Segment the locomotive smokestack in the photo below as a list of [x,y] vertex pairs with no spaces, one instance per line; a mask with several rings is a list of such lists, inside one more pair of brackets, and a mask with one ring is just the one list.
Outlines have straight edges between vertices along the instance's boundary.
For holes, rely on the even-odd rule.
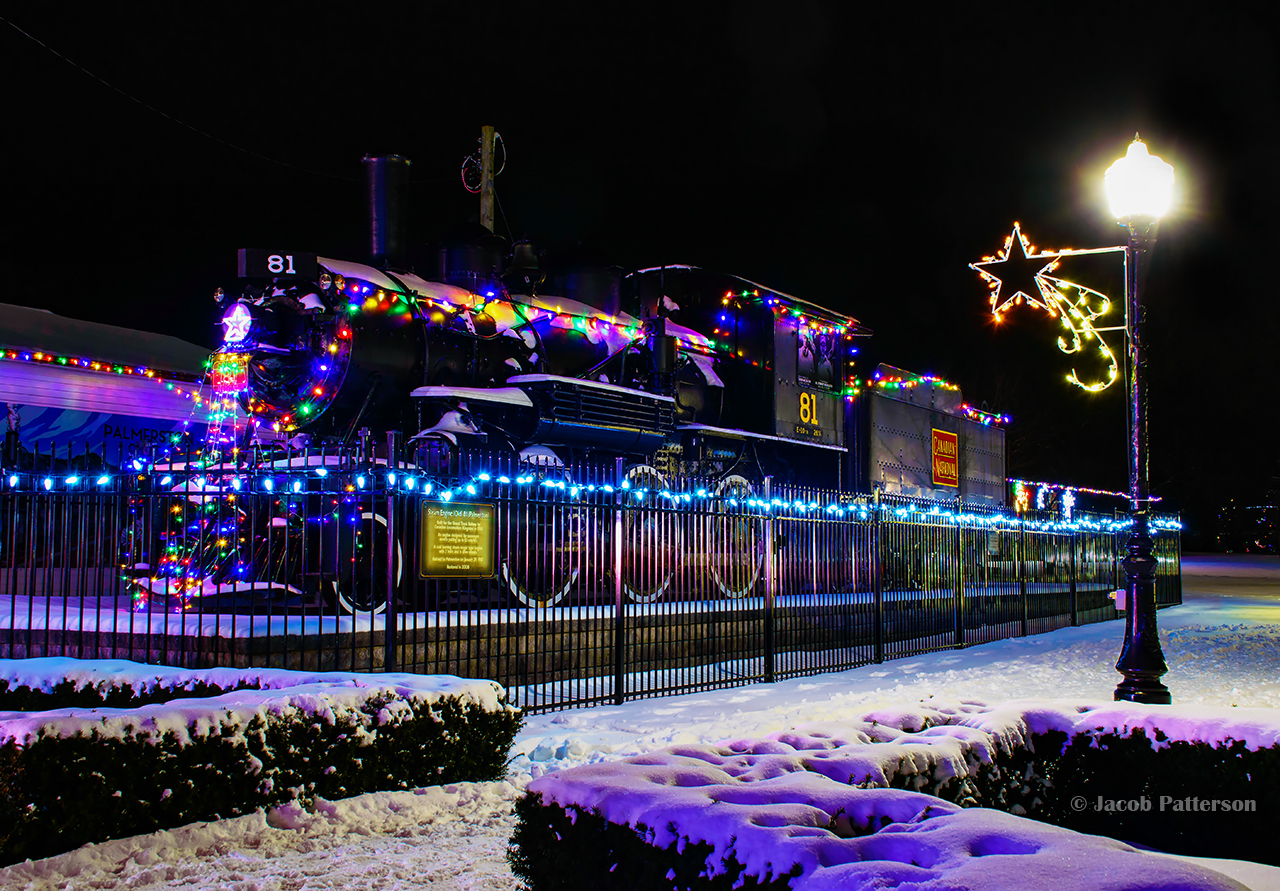
[[370,254],[374,265],[385,266],[403,261],[406,242],[404,226],[409,160],[401,155],[364,156],[367,204],[369,216]]

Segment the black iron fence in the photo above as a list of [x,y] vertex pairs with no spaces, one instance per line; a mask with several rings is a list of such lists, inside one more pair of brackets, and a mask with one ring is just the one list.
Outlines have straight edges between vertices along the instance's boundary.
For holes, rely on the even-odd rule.
[[[795,488],[735,475],[716,480],[674,478],[649,465],[550,463],[513,456],[402,448],[393,440],[384,446],[255,453],[207,466],[193,456],[96,462],[39,454],[4,472],[0,509],[0,657],[126,658],[156,664],[459,674],[498,680],[525,709],[537,710],[729,686],[823,672],[1113,618],[1126,526],[1112,517],[1011,517],[971,507]],[[1179,534],[1171,521],[1157,536],[1159,603],[1180,603]]]

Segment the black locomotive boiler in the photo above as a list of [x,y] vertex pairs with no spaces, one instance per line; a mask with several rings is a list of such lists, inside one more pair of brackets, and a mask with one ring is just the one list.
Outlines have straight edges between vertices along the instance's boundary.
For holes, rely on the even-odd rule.
[[745,477],[769,474],[795,482],[838,487],[845,469],[846,365],[856,337],[870,333],[852,318],[741,278],[682,265],[622,272],[606,267],[578,268],[558,277],[561,293],[544,293],[529,245],[518,244],[504,267],[487,232],[469,243],[442,246],[435,275],[306,255],[244,250],[239,255],[244,294],[225,306],[222,354],[246,357],[244,383],[237,391],[248,420],[246,437],[261,442],[308,436],[352,442],[360,430],[401,430],[415,442],[504,450],[551,462],[615,456],[678,473],[717,477],[732,469]]

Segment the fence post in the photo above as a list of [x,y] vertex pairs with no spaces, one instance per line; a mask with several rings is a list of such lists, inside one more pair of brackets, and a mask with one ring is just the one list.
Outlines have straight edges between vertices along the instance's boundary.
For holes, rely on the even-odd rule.
[[961,649],[964,645],[963,604],[964,586],[963,561],[963,529],[957,522],[954,535],[955,559],[954,588],[953,593],[954,631],[954,646]]
[[[396,491],[393,485],[388,485],[386,495],[387,545],[386,558],[386,608],[384,612],[384,672],[397,672],[397,626],[396,601],[397,597],[396,582],[396,547],[399,530],[396,520]],[[398,434],[394,431],[387,433],[387,464],[389,471],[398,465]]]
[[615,460],[615,505],[613,523],[613,589],[615,610],[614,625],[614,705],[622,705],[625,699],[624,679],[625,661],[625,611],[623,576],[624,523],[622,507],[625,493],[620,487],[624,477],[624,459],[618,456]]
[[874,661],[878,664],[883,662],[885,645],[883,590],[883,564],[881,543],[880,491],[877,486],[873,494],[872,529],[871,555],[872,561],[874,604]]
[[[764,517],[765,572],[764,617],[764,682],[773,682],[775,678],[774,629],[774,601],[776,593],[776,562],[774,518],[770,508]],[[766,476],[763,485],[763,496],[767,506],[772,498],[772,476]]]
[[1079,624],[1079,618],[1077,586],[1077,534],[1073,531],[1069,534],[1070,550],[1069,568],[1071,625],[1076,628]]
[[1027,636],[1029,632],[1028,600],[1026,575],[1027,565],[1027,543],[1025,523],[1025,519],[1021,519],[1020,524],[1018,574],[1019,578],[1021,629],[1021,636]]
[[1180,604],[1183,602],[1181,571],[1181,541],[1180,520],[1181,516],[1180,513],[1174,518],[1179,522],[1179,526],[1174,530],[1167,533],[1173,535],[1175,539],[1174,554],[1174,574],[1176,593],[1176,598],[1175,603]]
[[1018,530],[1018,597],[1021,601],[1021,620],[1023,627],[1020,635],[1024,637],[1030,634],[1030,624],[1027,606],[1027,523],[1025,519],[1019,521]]

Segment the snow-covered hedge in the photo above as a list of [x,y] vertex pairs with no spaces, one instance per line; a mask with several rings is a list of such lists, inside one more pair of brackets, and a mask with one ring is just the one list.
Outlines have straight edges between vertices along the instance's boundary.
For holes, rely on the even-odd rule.
[[[160,666],[150,666],[125,660],[82,660],[60,657],[0,660],[0,711],[37,711],[82,707],[132,708],[176,698],[213,696],[239,689],[260,688],[276,676],[293,674],[274,670],[242,671],[231,669],[192,671]],[[284,677],[276,685],[292,685]]]
[[[1073,878],[1070,887],[1217,887],[1180,883],[1151,864],[1142,867],[1152,884],[1095,882],[1094,865],[1132,862],[1130,848],[994,813],[993,808],[1184,853],[1277,861],[1263,814],[1280,791],[1280,710],[1155,707],[1114,703],[1022,701],[992,707],[978,702],[873,711],[839,723],[807,725],[760,739],[680,746],[606,765],[584,767],[535,780],[518,809],[522,821],[514,839],[513,866],[536,890],[560,887],[676,887],[662,881],[630,885],[618,877],[656,870],[655,881],[671,873],[682,887],[785,886],[790,877],[800,876],[794,887],[827,887],[824,868],[876,855],[899,881],[932,877],[967,883],[981,840],[997,830],[1025,840],[1017,869]],[[1198,813],[1154,807],[1163,795],[1176,802],[1188,798],[1254,800],[1256,812]],[[928,853],[929,845],[946,834],[963,848]],[[1094,809],[1098,799],[1126,802],[1124,810]],[[1130,811],[1126,805],[1145,796],[1154,803],[1151,809]],[[854,844],[850,836],[885,838]],[[939,871],[914,873],[902,864]]]
[[591,888],[600,891],[673,888],[724,891],[739,887],[802,891],[879,889],[903,886],[976,891],[1045,886],[1113,891],[1236,891],[1240,887],[1225,877],[1182,861],[1141,852],[1120,842],[1084,834],[984,808],[966,809],[924,794],[894,789],[859,789],[764,755],[718,760],[670,755],[642,764],[619,762],[583,767],[535,781],[535,791],[516,805],[521,820],[514,837],[513,870],[534,889]]
[[1081,831],[1115,837],[1182,854],[1251,860],[1280,865],[1280,854],[1267,815],[1280,799],[1280,709],[1191,706],[1143,706],[1126,703],[1078,703],[1056,708],[1014,702],[965,722],[1003,737],[1002,750],[1026,741],[1017,751],[1034,751],[1030,773],[1047,784],[1040,803],[1028,812],[1036,818]]
[[0,864],[53,854],[89,842],[240,814],[298,798],[341,798],[365,792],[501,777],[520,718],[496,683],[445,676],[259,671],[182,672],[119,662],[67,664],[70,660],[21,660],[0,663],[0,678],[28,692],[55,690],[66,678],[52,677],[60,670],[78,684],[103,691],[127,687],[148,697],[152,691],[233,689],[216,696],[171,699],[130,708],[65,708],[35,712],[0,711]]

